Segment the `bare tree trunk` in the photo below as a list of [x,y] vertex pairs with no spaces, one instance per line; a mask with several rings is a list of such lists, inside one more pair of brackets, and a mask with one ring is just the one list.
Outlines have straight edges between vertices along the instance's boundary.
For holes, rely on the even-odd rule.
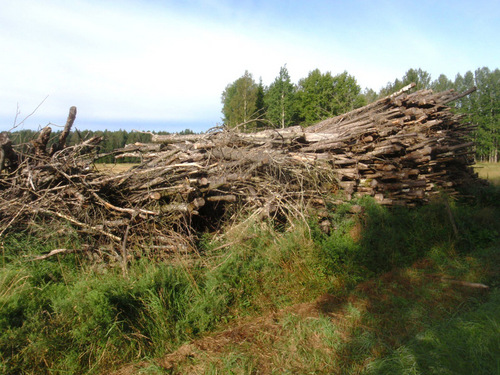
[[53,155],[58,151],[63,150],[66,145],[66,141],[76,117],[77,112],[77,108],[73,105],[70,109],[66,123],[64,129],[59,138],[58,142],[53,144],[50,150],[49,155]]
[[33,140],[32,143],[34,147],[34,153],[36,157],[40,157],[47,156],[47,144],[50,138],[51,132],[52,131],[50,127],[46,126],[47,127],[43,128],[39,135],[37,139]]
[[4,165],[5,157],[5,153],[3,149],[4,148],[0,148],[0,173],[2,172]]
[[284,96],[284,92],[282,92],[281,99],[281,107],[282,111],[281,112],[281,128],[284,129],[285,127],[285,109]]

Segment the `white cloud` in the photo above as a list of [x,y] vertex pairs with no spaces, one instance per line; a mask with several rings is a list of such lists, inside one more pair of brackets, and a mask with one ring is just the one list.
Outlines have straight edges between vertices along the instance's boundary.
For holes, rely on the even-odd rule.
[[[400,12],[391,15],[391,4],[370,6],[360,13],[350,8],[350,14],[362,14],[363,19],[346,20],[342,18],[342,6],[319,1],[323,14],[312,12],[319,20],[310,20],[307,14],[293,14],[293,4],[288,6],[286,16],[280,17],[282,3],[270,1],[257,14],[247,14],[249,4],[210,0],[190,1],[181,3],[171,2],[107,1],[17,0],[0,2],[0,83],[0,116],[13,118],[18,102],[25,114],[35,108],[45,96],[50,96],[37,113],[42,119],[64,118],[70,106],[77,105],[80,119],[167,121],[192,121],[200,119],[216,122],[220,119],[220,96],[226,85],[239,77],[247,70],[268,85],[279,74],[279,68],[286,63],[293,81],[297,82],[315,68],[335,74],[346,70],[356,77],[361,86],[377,89],[403,74],[409,67],[420,67],[436,75],[442,72],[452,77],[472,60],[452,54],[459,51],[454,43],[444,49],[447,34],[421,29],[415,21]],[[313,3],[300,9],[306,11],[315,7]]]
[[321,56],[292,36],[272,29],[253,30],[248,28],[238,28],[235,24],[217,25],[197,18],[185,19],[164,9],[161,13],[155,14],[124,7],[116,9],[105,7],[105,3],[55,2],[42,3],[19,0],[18,8],[9,8],[11,18],[21,7],[26,10],[14,22],[16,31],[1,40],[2,48],[14,51],[2,67],[4,90],[0,94],[3,101],[18,102],[29,108],[46,95],[51,95],[42,109],[47,116],[56,115],[73,105],[77,105],[84,116],[107,119],[120,118],[152,120],[157,119],[175,120],[199,118],[206,115],[219,118],[220,96],[226,85],[243,74],[245,68],[269,82],[277,75],[280,66],[287,63],[303,76],[311,69],[311,59],[319,61]]

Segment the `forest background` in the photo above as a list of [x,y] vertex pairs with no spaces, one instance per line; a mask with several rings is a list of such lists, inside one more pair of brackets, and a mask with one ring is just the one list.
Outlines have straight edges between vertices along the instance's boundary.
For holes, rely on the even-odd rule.
[[[292,82],[285,63],[273,82],[266,86],[261,79],[257,82],[248,70],[240,77],[227,85],[221,96],[222,108],[222,121],[225,126],[243,131],[253,131],[265,128],[283,128],[295,125],[307,126],[327,118],[333,117],[363,106],[399,90],[412,82],[416,83],[416,89],[431,89],[437,92],[453,89],[457,91],[464,91],[475,86],[478,91],[454,103],[454,110],[467,116],[465,121],[477,125],[472,137],[476,147],[476,159],[481,162],[498,162],[500,139],[500,70],[484,67],[458,75],[453,80],[442,74],[433,81],[429,73],[419,68],[409,70],[400,78],[388,83],[377,92],[370,88],[361,89],[355,77],[346,72],[335,75],[328,71],[323,73],[318,69],[311,70],[307,77],[301,79],[296,83]],[[71,132],[68,143],[72,145],[94,136],[103,136],[100,152],[106,154],[127,144],[138,142],[150,142],[150,133],[121,130],[115,131],[104,130],[100,131],[76,130]],[[26,144],[37,136],[37,131],[25,129],[14,131],[22,126],[22,121],[15,124],[10,135],[15,144]],[[107,155],[97,160],[102,163],[114,162],[113,155]],[[135,161],[129,158],[123,158],[116,162],[126,163]],[[193,130],[187,129],[180,134],[192,134]],[[59,131],[54,131],[52,139],[57,139]],[[154,134],[168,134],[168,131],[161,131]]]

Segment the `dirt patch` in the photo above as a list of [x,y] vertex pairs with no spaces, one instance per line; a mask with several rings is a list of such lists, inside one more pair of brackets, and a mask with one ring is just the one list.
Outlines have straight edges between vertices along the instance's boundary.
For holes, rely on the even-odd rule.
[[[186,361],[198,357],[207,355],[212,356],[225,352],[232,346],[250,345],[254,347],[256,352],[263,351],[259,349],[262,339],[262,333],[265,333],[269,345],[271,341],[278,340],[281,336],[280,332],[283,328],[280,320],[287,314],[294,314],[303,318],[314,317],[319,317],[321,313],[321,305],[324,300],[331,297],[326,295],[311,303],[305,303],[299,304],[283,309],[278,312],[274,312],[262,317],[255,318],[231,328],[210,336],[196,340],[189,344],[184,345],[174,352],[165,356],[159,363],[165,369],[173,370]],[[193,371],[195,368],[189,368]]]
[[363,231],[363,225],[360,220],[357,220],[356,222],[349,231],[349,235],[355,243],[357,243],[361,240]]

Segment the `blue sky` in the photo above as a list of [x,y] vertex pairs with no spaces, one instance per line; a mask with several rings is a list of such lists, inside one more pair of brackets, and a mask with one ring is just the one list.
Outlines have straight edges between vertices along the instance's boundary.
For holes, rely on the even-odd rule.
[[456,74],[486,66],[492,69],[500,67],[500,2],[483,0],[471,1],[411,1],[311,0],[307,1],[193,0],[182,1],[90,0],[0,0],[0,131],[12,129],[18,111],[17,123],[29,114],[45,99],[39,109],[23,123],[23,128],[35,129],[50,123],[63,125],[70,105],[78,106],[76,127],[80,129],[127,129],[179,131],[188,128],[201,132],[221,122],[221,94],[227,84],[233,82],[247,70],[268,86],[278,74],[280,67],[286,64],[294,83],[316,68],[336,74],[346,71],[355,76],[362,88],[369,87],[377,91],[388,82],[400,77],[410,68],[423,68],[435,78],[442,73],[453,79]]

